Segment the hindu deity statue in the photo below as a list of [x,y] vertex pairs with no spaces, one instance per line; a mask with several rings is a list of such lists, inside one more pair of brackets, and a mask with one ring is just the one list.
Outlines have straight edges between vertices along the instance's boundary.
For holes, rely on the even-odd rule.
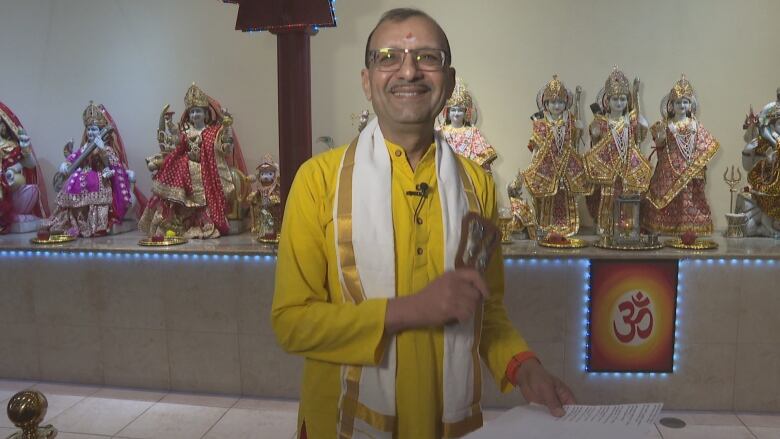
[[103,105],[96,105],[92,101],[83,112],[84,131],[80,147],[74,148],[72,140],[64,148],[65,160],[60,166],[54,180],[54,186],[57,193],[56,208],[50,219],[46,223],[46,228],[53,233],[66,233],[72,236],[93,237],[122,232],[135,228],[134,220],[128,213],[141,211],[146,200],[134,185],[135,175],[128,167],[124,145],[116,124],[110,114]]
[[242,204],[246,169],[238,140],[232,126],[233,118],[216,100],[208,96],[194,83],[185,94],[185,110],[178,124],[172,122],[173,113],[169,112],[167,106],[163,109],[158,130],[159,153],[147,159],[148,168],[153,174],[152,190],[153,194],[139,222],[139,229],[151,238],[173,234],[188,238],[216,238],[222,235],[241,232]]
[[507,186],[507,190],[510,203],[511,221],[511,228],[514,232],[522,234],[526,238],[534,240],[538,238],[538,232],[537,215],[534,207],[527,202],[523,196],[523,184],[525,180],[523,171],[519,171],[514,180]]
[[746,214],[748,218],[746,230],[748,236],[761,236],[780,237],[780,164],[778,158],[780,150],[780,87],[777,91],[777,100],[766,105],[757,117],[749,117],[744,127],[748,136],[752,138],[743,151],[743,165],[748,172],[747,181],[749,185],[746,191],[740,194],[737,204],[737,211]]
[[446,103],[442,113],[444,121],[441,127],[441,131],[448,144],[452,147],[455,152],[474,161],[490,172],[490,164],[498,157],[496,151],[487,141],[475,125],[477,120],[477,112],[471,95],[461,78],[457,78],[453,93]]
[[255,181],[258,187],[250,193],[247,200],[250,206],[252,223],[251,232],[264,242],[276,242],[281,228],[281,202],[279,166],[270,156],[266,156],[263,161],[256,169]]
[[0,175],[0,234],[33,232],[39,228],[40,220],[48,216],[48,211],[45,184],[32,147],[30,139],[18,118],[7,106],[0,102],[0,161],[2,168],[2,175]]
[[593,106],[595,115],[590,127],[591,149],[584,154],[584,161],[589,180],[594,184],[593,193],[587,197],[588,209],[595,221],[597,234],[604,235],[612,232],[616,200],[622,195],[641,195],[648,189],[653,168],[641,152],[640,145],[647,135],[648,124],[645,118],[640,115],[638,102],[639,80],[635,78],[632,87],[624,73],[615,67],[606,81],[604,88],[598,93],[596,102]]
[[572,236],[578,232],[580,223],[577,205],[577,196],[592,192],[592,186],[588,180],[583,158],[578,151],[577,144],[585,128],[584,123],[579,120],[578,110],[581,88],[577,87],[575,96],[556,76],[537,93],[537,107],[539,111],[532,116],[532,134],[528,147],[532,154],[531,165],[524,171],[525,184],[534,201],[538,225],[543,234],[556,234],[562,236]]
[[708,163],[712,160],[719,148],[719,144],[696,117],[698,102],[691,84],[684,75],[676,82],[670,92],[662,99],[661,106],[662,120],[655,123],[651,129],[657,155],[657,162],[643,206],[642,227],[656,233],[679,235],[690,232],[700,235],[710,235],[713,230],[711,211],[705,195],[706,173]]

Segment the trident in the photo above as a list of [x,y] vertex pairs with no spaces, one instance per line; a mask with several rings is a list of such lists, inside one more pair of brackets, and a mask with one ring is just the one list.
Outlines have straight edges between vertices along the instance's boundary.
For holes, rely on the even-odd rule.
[[729,173],[729,169],[727,168],[723,176],[724,180],[729,187],[730,193],[730,213],[734,213],[734,194],[738,191],[737,186],[741,180],[742,176],[740,170],[733,165],[732,165],[730,169],[730,176]]

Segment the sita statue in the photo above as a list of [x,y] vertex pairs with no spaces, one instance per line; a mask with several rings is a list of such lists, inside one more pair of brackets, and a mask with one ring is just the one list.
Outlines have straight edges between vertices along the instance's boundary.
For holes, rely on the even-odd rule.
[[592,192],[592,186],[588,180],[582,156],[578,153],[578,143],[586,126],[579,118],[578,110],[581,93],[581,88],[577,86],[575,95],[555,75],[537,95],[537,107],[539,111],[532,116],[533,132],[528,147],[532,154],[532,162],[523,174],[528,191],[533,198],[537,216],[538,225],[544,235],[555,234],[568,237],[577,234],[580,224],[577,203],[577,196]]
[[152,189],[153,195],[139,222],[139,229],[150,238],[169,236],[173,235],[188,238],[214,238],[231,233],[240,233],[242,217],[241,201],[243,197],[246,168],[238,139],[232,127],[233,118],[219,103],[193,84],[185,95],[185,110],[178,125],[172,122],[173,113],[169,112],[167,105],[162,111],[158,133],[159,153],[147,159],[148,168],[153,174]]
[[613,232],[613,223],[616,201],[622,194],[631,195],[641,195],[648,189],[652,172],[651,165],[641,153],[640,146],[647,134],[648,124],[645,118],[640,115],[638,102],[639,78],[634,78],[633,89],[624,73],[615,67],[606,81],[604,88],[598,93],[596,103],[591,107],[595,114],[589,128],[591,139],[591,149],[584,154],[584,160],[589,180],[594,184],[593,193],[587,197],[588,209],[595,221],[597,234],[608,235]]
[[135,173],[129,170],[124,145],[117,126],[110,114],[103,105],[96,105],[92,101],[83,112],[84,132],[81,139],[80,147],[75,148],[72,140],[64,148],[65,161],[61,164],[54,179],[54,187],[57,192],[56,208],[50,219],[45,222],[45,228],[53,234],[67,234],[74,237],[95,237],[128,231],[136,228],[135,221],[147,200],[135,187]]
[[706,174],[707,166],[719,149],[719,144],[696,117],[698,103],[693,87],[683,74],[668,94],[662,99],[661,106],[662,120],[655,123],[651,129],[657,155],[657,161],[647,194],[642,207],[642,225],[645,229],[661,234],[682,235],[689,232],[698,235],[710,235],[713,230],[711,211],[705,195]]
[[0,234],[11,233],[23,233],[35,231],[39,228],[40,220],[49,215],[45,183],[28,135],[18,118],[7,106],[0,102],[0,161],[3,171],[0,175]]
[[780,91],[778,87],[777,94],[777,100],[766,105],[757,117],[751,114],[746,122],[745,126],[748,136],[753,137],[743,150],[743,165],[748,172],[747,181],[749,185],[747,191],[740,194],[737,205],[737,211],[747,215],[746,235],[751,236],[763,236],[776,237],[780,236],[780,156]]
[[453,93],[446,103],[441,115],[444,120],[440,127],[445,139],[455,152],[474,161],[489,172],[491,163],[498,157],[496,151],[486,140],[476,126],[477,118],[477,112],[471,95],[461,78],[456,78],[456,83]]
[[277,242],[281,226],[281,203],[279,166],[271,156],[266,156],[263,161],[256,169],[256,174],[254,178],[257,184],[256,189],[250,193],[247,199],[250,205],[252,222],[251,231],[260,242],[271,243]]

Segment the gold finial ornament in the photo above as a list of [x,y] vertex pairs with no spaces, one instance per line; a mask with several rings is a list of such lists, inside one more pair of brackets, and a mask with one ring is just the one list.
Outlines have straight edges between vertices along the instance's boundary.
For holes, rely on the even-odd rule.
[[606,81],[604,91],[605,89],[605,97],[620,95],[630,95],[630,84],[628,79],[623,72],[619,70],[617,66],[614,66],[612,72]]
[[108,121],[103,112],[99,106],[95,105],[93,101],[90,101],[89,105],[86,108],[83,113],[83,118],[84,126],[86,127],[94,124],[101,128],[103,128],[108,125]]
[[552,101],[550,100],[559,99],[567,101],[569,97],[569,93],[564,84],[558,79],[558,75],[556,73],[551,81],[547,83],[544,89],[542,97],[543,102]]
[[185,96],[185,107],[188,109],[194,107],[209,107],[209,102],[208,97],[193,81],[193,83],[188,90]]
[[446,107],[462,106],[468,109],[473,108],[473,102],[472,97],[466,86],[464,82],[461,77],[456,77],[455,87],[451,96],[446,103]]
[[687,98],[693,100],[695,92],[692,86],[683,73],[681,79],[676,82],[669,95],[669,101],[672,102],[682,98]]
[[17,393],[8,401],[7,412],[8,417],[21,431],[11,435],[8,439],[54,439],[57,435],[57,431],[50,425],[39,427],[40,423],[44,420],[48,406],[47,400],[41,392],[33,390],[26,390]]

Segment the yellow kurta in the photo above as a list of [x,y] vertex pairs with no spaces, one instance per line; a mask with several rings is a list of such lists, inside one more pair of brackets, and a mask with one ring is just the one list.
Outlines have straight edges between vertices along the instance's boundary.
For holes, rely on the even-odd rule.
[[[331,439],[336,437],[340,388],[340,364],[377,365],[385,350],[384,323],[387,299],[369,299],[357,305],[344,302],[339,281],[333,225],[333,206],[340,162],[347,147],[343,146],[314,157],[302,165],[295,178],[286,206],[278,252],[275,292],[272,309],[272,322],[278,341],[285,350],[305,357],[298,426],[305,422],[309,439]],[[421,290],[444,271],[444,236],[434,161],[435,149],[432,145],[413,171],[402,148],[387,141],[392,167],[392,194],[376,194],[392,197],[393,223],[395,232],[397,296],[409,296]],[[398,429],[394,437],[401,439],[437,439],[441,437],[443,328],[429,328],[405,331],[397,335],[397,371],[396,388]],[[499,248],[493,256],[486,275],[491,293],[485,304],[480,354],[504,393],[513,388],[504,375],[511,356],[528,350],[528,346],[509,321],[503,303],[504,282],[503,259]],[[491,177],[473,161],[458,157],[474,185],[485,215],[497,221],[495,185]],[[421,183],[427,183],[430,188],[420,210],[421,225],[414,220],[414,212],[420,197],[405,195]]]

